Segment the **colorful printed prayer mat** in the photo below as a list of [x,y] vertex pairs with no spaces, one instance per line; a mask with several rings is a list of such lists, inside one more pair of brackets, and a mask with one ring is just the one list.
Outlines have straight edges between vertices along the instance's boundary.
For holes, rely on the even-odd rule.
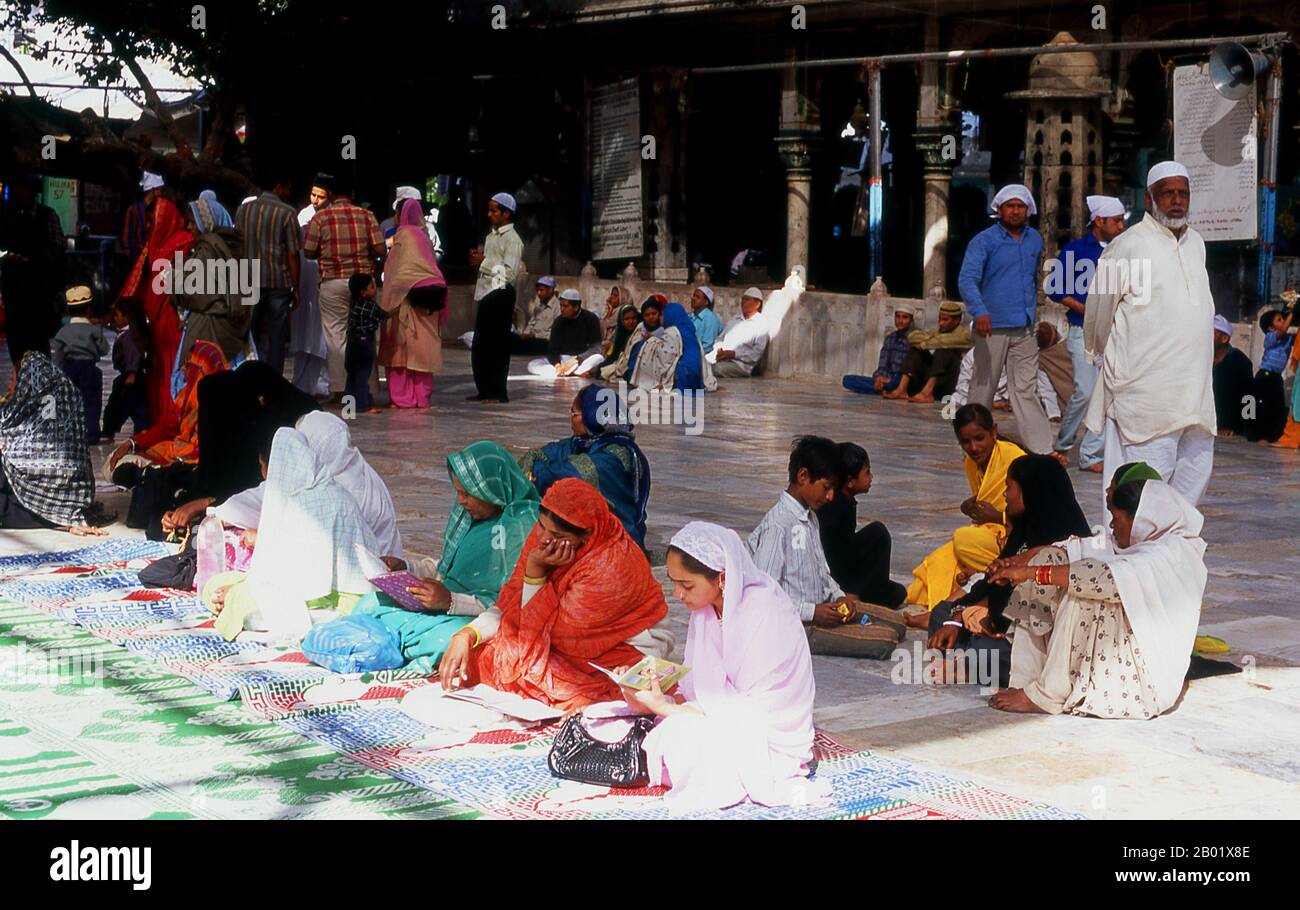
[[[434,680],[405,670],[340,676],[310,664],[299,650],[250,641],[226,642],[212,630],[212,620],[191,592],[147,590],[138,586],[138,568],[171,549],[145,541],[112,541],[79,550],[0,558],[0,814],[12,817],[212,818],[471,817],[534,819],[670,819],[662,788],[622,791],[559,780],[550,775],[546,760],[556,726],[463,732],[437,730],[399,711],[400,699]],[[830,804],[775,808],[745,804],[707,816],[739,819],[1080,818],[1054,807],[1025,800],[893,758],[848,750],[820,733],[815,746],[818,777],[832,781]]]
[[164,669],[52,617],[20,606],[0,604],[0,818],[250,819],[399,818],[421,819],[473,817],[475,812],[427,790],[366,767],[209,694]]

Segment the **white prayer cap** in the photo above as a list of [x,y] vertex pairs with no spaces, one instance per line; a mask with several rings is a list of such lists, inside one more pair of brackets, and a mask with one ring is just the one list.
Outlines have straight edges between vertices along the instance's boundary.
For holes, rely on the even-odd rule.
[[1019,199],[1027,206],[1029,215],[1037,215],[1036,204],[1030,191],[1026,186],[1019,184],[1010,184],[1001,188],[995,196],[991,204],[991,209],[995,212],[1004,203],[1011,199]]
[[1233,334],[1233,327],[1226,318],[1221,315],[1216,314],[1213,321],[1214,330],[1222,333],[1231,337]]
[[1161,180],[1170,177],[1180,176],[1188,179],[1190,184],[1190,175],[1186,168],[1176,161],[1166,161],[1155,165],[1149,170],[1146,185],[1148,189]]
[[496,203],[500,207],[511,211],[512,213],[516,211],[516,201],[513,195],[502,192],[496,194],[491,197],[491,201]]
[[164,186],[164,181],[162,177],[155,173],[144,170],[140,183],[141,190],[147,192]]
[[422,195],[418,189],[413,186],[405,185],[403,186],[398,186],[395,191],[394,209],[396,210],[402,201],[409,199],[422,200]]
[[1121,216],[1125,215],[1124,205],[1118,198],[1100,195],[1088,195],[1086,201],[1089,211],[1089,221],[1099,218]]
[[555,288],[556,284],[556,280],[554,276],[540,276],[536,281],[536,285],[543,286],[551,288]]
[[577,289],[569,288],[559,292],[559,298],[564,300],[581,302],[581,294]]
[[711,305],[714,301],[714,292],[712,288],[705,286],[698,286],[696,289],[708,300]]
[[743,292],[742,297],[748,297],[755,298],[759,300],[763,300],[763,293],[757,288],[751,286]]
[[916,314],[915,309],[910,304],[902,303],[900,302],[894,306],[893,311],[895,313],[903,313],[912,317],[915,318]]

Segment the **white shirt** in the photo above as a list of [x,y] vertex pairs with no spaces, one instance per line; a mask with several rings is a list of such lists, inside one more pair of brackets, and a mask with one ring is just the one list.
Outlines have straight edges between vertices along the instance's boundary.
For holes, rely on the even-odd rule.
[[710,362],[716,362],[716,353],[721,350],[734,351],[736,362],[746,367],[746,371],[751,373],[761,357],[769,341],[770,326],[760,310],[748,319],[738,315],[732,318],[723,329],[723,333],[715,342],[712,350],[709,354]]
[[822,548],[818,521],[815,513],[805,507],[786,490],[750,535],[747,542],[757,566],[776,580],[797,607],[803,622],[812,622],[816,604],[830,602],[845,595],[832,576]]
[[1087,353],[1101,356],[1101,372],[1085,419],[1089,429],[1101,433],[1106,417],[1115,420],[1123,445],[1136,445],[1195,426],[1213,435],[1217,429],[1212,383],[1214,306],[1205,263],[1205,243],[1190,226],[1177,238],[1147,212],[1142,221],[1116,237],[1101,256],[1085,306],[1084,340]]
[[524,246],[512,222],[502,226],[491,229],[486,238],[483,249],[484,257],[479,267],[479,274],[474,299],[479,300],[491,292],[513,284],[523,266],[522,261]]

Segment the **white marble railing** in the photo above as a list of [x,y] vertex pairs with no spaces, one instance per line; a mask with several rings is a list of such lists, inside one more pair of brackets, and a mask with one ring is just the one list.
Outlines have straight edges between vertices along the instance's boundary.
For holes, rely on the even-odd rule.
[[[879,279],[867,296],[804,290],[801,277],[795,273],[781,287],[761,287],[765,295],[764,313],[776,328],[761,368],[762,375],[792,378],[838,379],[847,373],[869,374],[875,370],[884,336],[893,329],[893,312],[901,304],[914,310],[917,326],[930,331],[936,326],[939,307],[944,301],[937,291],[925,299],[893,297]],[[578,288],[586,308],[603,315],[606,299],[615,285],[627,288],[633,302],[639,305],[647,296],[657,293],[688,306],[694,285],[644,280],[630,264],[616,280],[599,278],[590,264],[579,276],[556,276],[558,289]],[[443,331],[444,339],[452,339],[473,328],[473,285],[453,285],[449,290],[450,317]],[[724,324],[740,311],[741,286],[715,287],[714,309]],[[1236,324],[1233,341],[1257,363],[1262,352],[1262,336],[1256,323]],[[535,293],[534,276],[522,276],[516,287],[521,311],[525,309]],[[1064,308],[1049,303],[1039,317],[1065,328]]]

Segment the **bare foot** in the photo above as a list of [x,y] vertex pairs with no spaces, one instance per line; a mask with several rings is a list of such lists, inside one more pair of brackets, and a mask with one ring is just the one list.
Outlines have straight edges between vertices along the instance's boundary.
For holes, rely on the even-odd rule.
[[882,392],[882,398],[893,400],[903,399],[907,397],[905,392],[900,392],[897,388],[891,391]]
[[1034,713],[1043,714],[1047,713],[1028,698],[1023,689],[1015,688],[1001,690],[992,696],[988,702],[989,706],[999,710],[1014,713]]
[[1069,457],[1067,452],[1063,452],[1059,450],[1053,450],[1050,454],[1064,467],[1068,467],[1069,463]]
[[929,611],[904,613],[904,624],[910,628],[927,629],[929,625],[930,615]]
[[1081,471],[1100,474],[1104,472],[1104,467],[1102,463],[1095,463],[1089,466],[1080,468]]
[[993,403],[992,409],[1000,411],[1010,411],[1010,405],[1007,401],[998,400]]
[[915,403],[932,403],[936,400],[931,393],[922,392],[908,397],[908,401]]

